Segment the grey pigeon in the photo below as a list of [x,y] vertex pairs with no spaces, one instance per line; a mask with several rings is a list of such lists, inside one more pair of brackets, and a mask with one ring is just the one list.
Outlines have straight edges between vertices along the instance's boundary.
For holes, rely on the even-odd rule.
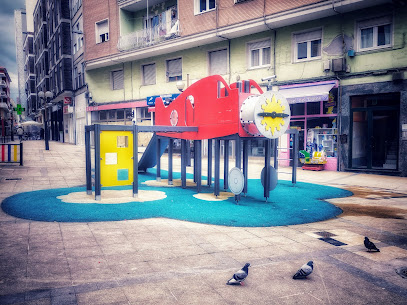
[[243,268],[235,273],[234,274],[232,278],[228,280],[227,285],[243,285],[243,281],[245,280],[248,275],[248,269],[250,265],[250,263],[246,263]]
[[370,241],[368,237],[365,237],[364,242],[365,247],[367,248],[369,252],[372,250],[374,250],[378,252],[380,252],[380,250],[376,247],[374,243]]
[[312,273],[313,269],[313,261],[309,261],[309,262],[303,265],[296,273],[293,277],[293,279],[304,279],[309,275]]

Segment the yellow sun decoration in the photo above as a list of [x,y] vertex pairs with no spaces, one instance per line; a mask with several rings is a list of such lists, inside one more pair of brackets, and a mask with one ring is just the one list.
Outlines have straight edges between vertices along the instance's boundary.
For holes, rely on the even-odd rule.
[[[276,128],[279,132],[282,127],[280,126],[285,124],[284,118],[280,117],[273,118],[271,117],[264,117],[262,121],[261,122],[262,125],[266,125],[264,130],[268,131],[270,128],[273,136]],[[261,105],[262,109],[266,112],[273,113],[271,112],[281,113],[285,110],[285,106],[281,106],[281,101],[276,99],[275,95],[273,95],[271,102],[270,99],[266,99],[267,104]]]

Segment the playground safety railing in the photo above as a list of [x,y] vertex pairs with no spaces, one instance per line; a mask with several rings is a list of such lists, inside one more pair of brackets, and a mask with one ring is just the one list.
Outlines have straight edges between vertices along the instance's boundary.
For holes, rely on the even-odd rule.
[[21,142],[19,143],[14,143],[0,144],[1,146],[1,156],[0,163],[19,163],[21,167],[22,165],[23,167],[23,143]]

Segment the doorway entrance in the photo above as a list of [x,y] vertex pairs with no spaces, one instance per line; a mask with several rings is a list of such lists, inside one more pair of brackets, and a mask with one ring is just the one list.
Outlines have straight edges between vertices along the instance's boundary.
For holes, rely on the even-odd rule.
[[382,94],[380,95],[371,95],[351,97],[351,131],[352,139],[350,147],[351,164],[351,168],[358,169],[387,170],[398,170],[398,160],[399,122],[399,116],[400,98],[399,94]]

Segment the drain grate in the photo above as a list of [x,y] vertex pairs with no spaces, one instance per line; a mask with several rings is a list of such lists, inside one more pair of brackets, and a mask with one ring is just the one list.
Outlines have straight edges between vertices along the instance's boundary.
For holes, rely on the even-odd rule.
[[333,245],[336,246],[340,246],[347,245],[347,244],[334,239],[329,237],[325,237],[327,238],[318,238],[318,239]]
[[5,180],[12,180],[10,181],[22,180],[22,178],[5,178]]
[[325,231],[320,231],[322,232],[316,232],[314,233],[325,238],[329,237],[336,236],[335,234]]
[[402,278],[406,278],[407,280],[407,267],[402,267],[404,268],[396,269],[396,273],[400,275]]

